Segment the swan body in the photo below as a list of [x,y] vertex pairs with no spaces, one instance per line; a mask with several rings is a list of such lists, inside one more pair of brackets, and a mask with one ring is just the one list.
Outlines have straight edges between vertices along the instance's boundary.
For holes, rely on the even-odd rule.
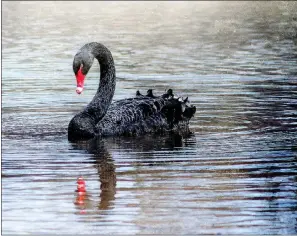
[[83,87],[84,79],[93,63],[95,57],[100,65],[100,80],[98,89],[96,94],[92,100],[86,107],[86,108],[74,116],[71,120],[68,127],[68,139],[72,141],[86,139],[90,139],[96,137],[130,135],[139,135],[147,133],[156,133],[179,129],[187,129],[189,121],[196,112],[196,106],[187,106],[188,98],[184,100],[175,98],[171,89],[161,96],[155,96],[152,89],[148,90],[147,95],[142,95],[138,90],[135,97],[121,100],[111,103],[115,91],[116,79],[115,67],[111,53],[105,46],[99,43],[93,42],[83,46],[74,57],[73,68],[77,81],[77,93],[81,94]]

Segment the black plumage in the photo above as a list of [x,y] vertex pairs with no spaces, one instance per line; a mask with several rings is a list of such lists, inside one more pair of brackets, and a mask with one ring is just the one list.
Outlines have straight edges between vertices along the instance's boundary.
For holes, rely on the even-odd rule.
[[173,98],[174,97],[173,92],[173,90],[172,89],[168,89],[168,90],[164,95],[163,93],[162,98]]
[[136,96],[143,96],[138,89],[136,92]]
[[83,67],[83,74],[86,75],[96,57],[100,65],[100,80],[99,87],[95,96],[85,109],[73,117],[68,126],[68,140],[74,140],[89,139],[94,137],[103,136],[138,135],[149,133],[153,133],[166,132],[174,129],[185,128],[184,125],[187,126],[189,121],[196,112],[196,107],[186,105],[186,102],[174,98],[172,89],[169,89],[166,93],[161,96],[154,96],[152,89],[147,90],[147,96],[143,96],[138,90],[135,97],[121,100],[111,103],[114,94],[116,82],[115,68],[112,56],[110,52],[104,45],[95,42],[84,45],[74,57],[73,66],[74,73],[77,74],[78,68]]
[[157,97],[153,95],[153,89],[148,89],[147,92],[147,96],[152,98],[156,98]]

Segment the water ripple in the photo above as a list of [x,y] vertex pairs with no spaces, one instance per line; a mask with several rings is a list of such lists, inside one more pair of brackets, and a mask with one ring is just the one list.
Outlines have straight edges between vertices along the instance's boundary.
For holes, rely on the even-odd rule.
[[[159,2],[132,3],[118,2],[96,2],[85,4],[78,2],[4,2],[3,6],[2,49],[2,210],[4,233],[79,234],[89,234],[99,232],[106,234],[122,233],[135,234],[220,234],[296,234],[297,150],[297,133],[296,32],[296,3],[282,3],[259,2],[249,3]],[[173,135],[102,139],[70,144],[67,139],[67,127],[71,118],[91,100],[97,89],[99,66],[95,63],[87,77],[84,94],[78,97],[75,93],[75,79],[72,72],[72,57],[85,42],[97,40],[103,43],[112,50],[117,70],[117,87],[114,100],[135,96],[136,90],[144,91],[153,87],[158,95],[171,87],[178,96],[189,97],[190,102],[199,109],[190,124],[193,134],[188,136]],[[76,178],[83,175],[87,186],[87,195],[81,196],[76,193]]]

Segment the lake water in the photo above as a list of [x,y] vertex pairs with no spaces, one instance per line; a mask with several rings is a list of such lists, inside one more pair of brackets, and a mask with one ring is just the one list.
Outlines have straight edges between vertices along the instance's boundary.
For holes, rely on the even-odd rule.
[[[296,2],[49,2],[7,2],[2,3],[2,233],[115,234],[243,234],[297,234],[297,228],[297,6]],[[145,136],[134,138],[113,138],[71,144],[67,139],[67,127],[70,119],[90,101],[97,90],[99,67],[95,62],[87,78],[84,93],[79,96],[75,93],[76,83],[72,68],[73,56],[82,45],[93,41],[101,42],[111,50],[115,61],[118,79],[114,100],[131,97],[138,89],[144,93],[152,87],[158,95],[170,87],[180,96],[189,96],[190,102],[197,107],[197,113],[189,124],[193,134],[185,137],[177,136]],[[76,194],[76,179],[82,175],[86,182],[87,195],[82,198]]]

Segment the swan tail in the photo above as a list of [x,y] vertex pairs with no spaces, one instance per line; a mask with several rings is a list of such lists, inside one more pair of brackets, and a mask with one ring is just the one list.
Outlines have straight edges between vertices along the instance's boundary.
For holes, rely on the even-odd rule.
[[189,122],[189,120],[193,117],[196,112],[196,107],[192,105],[190,106],[187,105],[187,101],[183,100],[179,98],[171,98],[162,109],[161,111],[164,116],[165,116],[170,129],[172,129],[177,126],[183,126],[183,125],[187,126]]
[[[184,124],[188,125],[189,121],[194,115],[196,112],[196,107],[192,105],[189,105],[189,100],[187,96],[185,99],[180,98],[176,98],[174,94],[172,89],[168,89],[167,92],[159,97],[153,95],[153,89],[149,89],[146,96],[149,97],[154,98],[154,107],[157,108],[153,111],[149,111],[153,106],[147,105],[147,108],[143,107],[143,112],[148,114],[156,112],[156,111],[161,113],[162,117],[165,117],[167,124],[169,129],[173,129],[173,128]],[[153,119],[159,120],[158,119],[153,116]],[[163,122],[159,122],[160,124]],[[151,119],[151,117],[148,118]],[[150,122],[153,123],[155,122]]]
[[147,97],[155,98],[152,100],[150,99],[149,101],[153,101],[153,106],[149,103],[141,103],[139,107],[142,114],[144,114],[146,118],[138,121],[127,126],[124,130],[123,135],[128,136],[136,136],[141,135],[147,133],[156,133],[161,134],[165,133],[169,131],[179,132],[181,131],[190,133],[188,124],[190,119],[193,117],[196,111],[196,107],[192,105],[189,106],[189,102],[188,97],[184,99],[178,98],[174,98],[174,95],[172,89],[169,89],[166,93],[159,97],[155,97],[152,93],[152,90],[148,90]]

